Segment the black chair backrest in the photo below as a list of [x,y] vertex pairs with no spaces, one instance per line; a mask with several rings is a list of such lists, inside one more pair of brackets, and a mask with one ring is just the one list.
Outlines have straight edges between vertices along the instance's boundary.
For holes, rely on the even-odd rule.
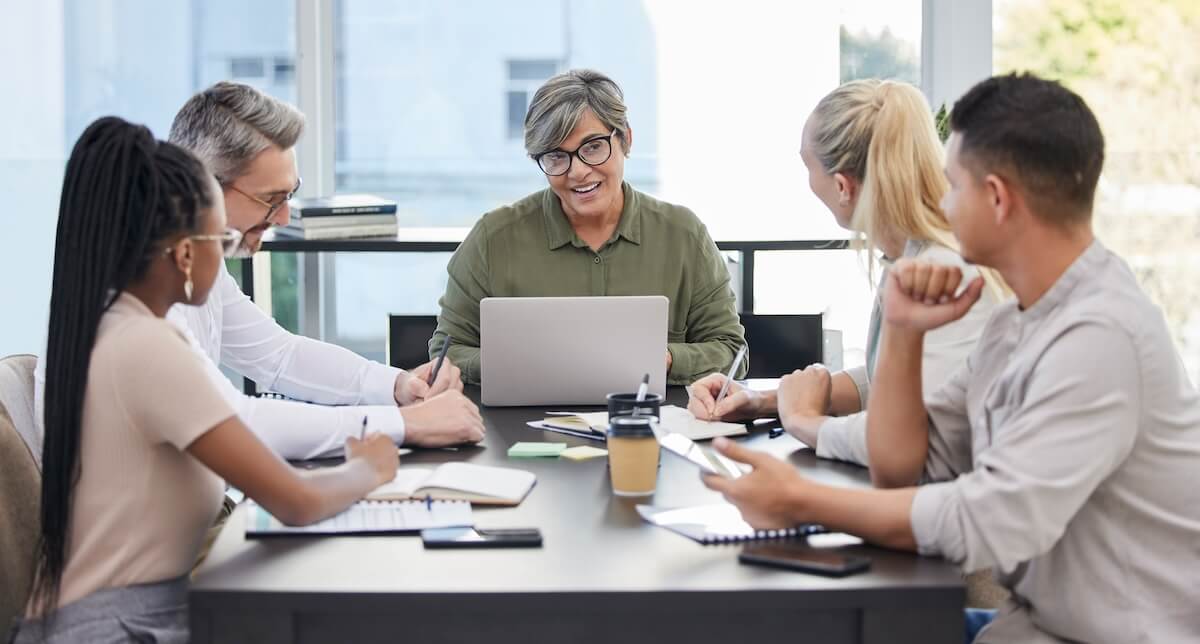
[[739,318],[745,329],[745,337],[750,349],[750,367],[747,378],[776,378],[814,363],[823,362],[823,316],[819,314],[761,315],[742,313]]
[[389,315],[387,342],[388,365],[404,369],[411,369],[429,361],[429,341],[437,327],[437,315],[396,315]]

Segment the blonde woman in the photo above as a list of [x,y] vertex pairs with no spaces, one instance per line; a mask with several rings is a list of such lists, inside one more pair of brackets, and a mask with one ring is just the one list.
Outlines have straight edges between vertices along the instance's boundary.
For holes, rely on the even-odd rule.
[[[808,169],[810,190],[828,207],[840,226],[860,233],[867,248],[871,273],[875,272],[875,254],[880,254],[882,286],[888,266],[899,257],[916,257],[961,268],[964,288],[982,273],[964,261],[939,203],[949,188],[943,172],[943,148],[937,136],[929,105],[916,87],[892,81],[862,80],[845,84],[822,99],[808,119],[802,133],[801,156]],[[690,408],[696,416],[734,420],[779,415],[784,427],[801,441],[815,448],[818,456],[868,465],[866,409],[879,340],[882,305],[877,288],[867,347],[867,365],[831,375],[818,365],[784,377],[777,391],[755,392],[733,383],[719,406],[714,403],[725,377],[714,373],[693,383]],[[1007,287],[991,271],[982,271],[986,285],[980,302],[964,318],[927,335],[923,351],[923,392],[934,392],[963,362],[978,339],[992,307],[1007,296]],[[930,450],[949,454],[951,444],[969,444],[970,436],[964,432],[930,436]],[[872,474],[877,485],[915,484]],[[943,479],[958,473],[925,472]]]

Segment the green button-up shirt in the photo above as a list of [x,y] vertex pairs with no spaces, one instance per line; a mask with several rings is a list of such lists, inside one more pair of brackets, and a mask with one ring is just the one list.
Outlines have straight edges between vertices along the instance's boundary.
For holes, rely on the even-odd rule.
[[[488,213],[479,220],[449,262],[447,290],[441,299],[437,330],[430,342],[430,356],[437,356],[447,334],[455,339],[448,353],[469,384],[480,382],[480,300],[487,297],[663,295],[669,299],[668,346],[673,362],[667,378],[669,384],[687,384],[706,374],[727,371],[737,350],[745,343],[725,262],[701,221],[687,208],[662,202],[624,185],[624,207],[614,235],[595,252],[574,232],[555,194],[549,188]],[[738,370],[740,376],[748,367],[748,357]]]

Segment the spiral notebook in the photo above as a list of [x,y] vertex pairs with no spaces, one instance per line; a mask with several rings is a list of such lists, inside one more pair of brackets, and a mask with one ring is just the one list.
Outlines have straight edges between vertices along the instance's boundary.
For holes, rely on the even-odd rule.
[[679,508],[663,508],[647,505],[637,505],[637,511],[645,521],[672,531],[705,545],[732,543],[790,538],[825,533],[826,529],[818,524],[804,524],[792,528],[775,530],[756,530],[746,523],[735,506],[728,504],[709,505]]
[[247,506],[245,533],[246,539],[296,536],[300,537],[323,536],[358,536],[400,534],[415,534],[427,528],[466,527],[474,525],[470,503],[465,501],[359,501],[334,517],[305,526],[286,526],[260,506],[252,502]]

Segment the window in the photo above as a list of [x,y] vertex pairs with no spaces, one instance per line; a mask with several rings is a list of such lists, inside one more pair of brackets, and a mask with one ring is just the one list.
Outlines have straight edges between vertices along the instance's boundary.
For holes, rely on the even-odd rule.
[[510,140],[523,141],[524,133],[524,121],[530,101],[538,88],[547,80],[558,73],[558,65],[556,61],[525,61],[515,60],[508,62],[508,80],[506,93],[508,134]]
[[9,52],[22,52],[18,60],[10,57],[5,68],[14,87],[22,87],[22,101],[0,101],[0,120],[20,125],[8,128],[0,140],[0,190],[14,200],[4,211],[0,253],[6,272],[20,269],[29,279],[5,280],[3,302],[23,302],[21,320],[8,320],[0,341],[0,355],[43,352],[54,249],[55,223],[65,161],[75,141],[90,122],[103,115],[116,115],[148,126],[157,137],[166,139],[174,115],[195,90],[240,73],[256,77],[247,80],[282,99],[295,101],[293,82],[273,83],[263,62],[280,56],[290,62],[295,57],[295,6],[293,0],[269,0],[247,4],[230,0],[197,0],[164,3],[153,0],[65,0],[61,2],[4,3],[0,11],[0,40]]
[[[880,75],[919,83],[922,6],[920,0],[859,0],[831,5],[765,2],[684,3],[659,0],[529,0],[501,5],[481,0],[451,3],[338,0],[335,4],[337,115],[336,190],[379,194],[399,201],[401,226],[470,227],[483,213],[546,187],[546,179],[523,151],[523,120],[532,94],[549,76],[569,68],[590,67],[607,73],[623,88],[635,137],[625,179],[642,191],[694,209],[717,239],[843,239],[848,236],[810,191],[798,152],[804,119],[820,97],[848,78]],[[445,257],[345,255],[327,261],[322,326],[328,339],[382,358],[386,313],[435,312],[445,284]],[[812,312],[830,309],[851,350],[865,343],[871,299],[869,279],[853,251],[759,254],[756,295],[759,312]],[[810,298],[797,287],[836,273],[838,288]],[[395,290],[378,288],[380,270],[394,276]]]
[[1027,70],[1059,80],[1082,96],[1097,115],[1106,138],[1106,161],[1098,192],[1094,218],[1098,238],[1128,262],[1144,288],[1162,309],[1194,384],[1200,382],[1200,253],[1196,252],[1197,233],[1200,229],[1200,135],[1195,116],[1200,110],[1200,60],[1194,55],[1195,43],[1200,41],[1200,5],[1182,0],[1145,0],[1105,3],[1076,0],[994,0],[994,57],[996,72]]
[[263,59],[259,57],[236,57],[230,59],[230,71],[229,75],[231,78],[243,81],[252,80],[262,80],[265,76],[265,68]]
[[275,57],[273,64],[274,77],[273,80],[276,85],[291,85],[294,83],[295,69],[294,61],[289,57]]
[[842,82],[866,78],[879,78],[899,80],[920,86],[920,52],[922,14],[920,4],[909,2],[887,3],[864,2],[859,1],[842,4],[842,23],[839,30],[840,64],[840,78]]

